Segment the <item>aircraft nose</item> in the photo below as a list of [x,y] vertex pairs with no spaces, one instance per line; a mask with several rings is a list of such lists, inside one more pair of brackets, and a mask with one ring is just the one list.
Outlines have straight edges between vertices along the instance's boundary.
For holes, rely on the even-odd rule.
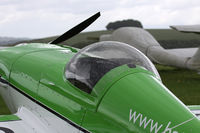
[[112,85],[100,104],[98,111],[107,116],[111,117],[127,130],[134,133],[136,132],[165,133],[200,133],[200,120],[193,114],[191,112],[181,101],[166,88],[163,84],[150,74],[144,73],[135,73],[126,76],[122,78]]

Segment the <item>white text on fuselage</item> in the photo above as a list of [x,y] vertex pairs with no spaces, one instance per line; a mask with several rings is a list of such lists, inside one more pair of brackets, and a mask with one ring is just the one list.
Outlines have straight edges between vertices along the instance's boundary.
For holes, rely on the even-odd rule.
[[[137,111],[132,111],[134,110],[130,109],[129,118],[129,122],[133,122],[131,123],[135,124],[139,123],[139,127],[143,128],[145,130],[150,130],[150,133],[179,133],[176,131],[172,131],[171,127],[170,129],[171,122],[168,122],[167,126],[164,126],[164,124],[160,124],[152,119],[150,119],[145,116],[141,113],[137,113]],[[146,127],[150,126],[149,127],[149,128]]]

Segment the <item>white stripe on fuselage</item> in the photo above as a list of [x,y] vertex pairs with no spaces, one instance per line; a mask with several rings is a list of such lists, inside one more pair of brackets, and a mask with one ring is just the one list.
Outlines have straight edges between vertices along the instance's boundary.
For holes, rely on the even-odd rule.
[[[17,91],[13,88],[7,85],[0,83],[0,93],[1,93],[4,100],[8,106],[12,113],[16,113],[17,110],[22,107],[26,108],[29,110],[31,110],[32,114],[38,119],[45,125],[47,129],[49,129],[54,132],[58,133],[62,133],[64,131],[72,133],[77,133],[80,131],[65,121],[61,119],[55,115],[43,108],[39,105],[35,103]],[[33,119],[28,121],[26,121],[30,124],[34,124]],[[40,128],[39,126],[38,128]]]

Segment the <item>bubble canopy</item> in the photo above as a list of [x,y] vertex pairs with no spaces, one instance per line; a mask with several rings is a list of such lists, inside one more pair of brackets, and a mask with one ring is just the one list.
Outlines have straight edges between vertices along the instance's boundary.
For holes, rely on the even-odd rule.
[[67,79],[74,85],[80,89],[90,94],[93,88],[96,84],[106,73],[115,68],[119,66],[127,64],[128,66],[132,68],[138,66],[140,66],[152,72],[159,78],[161,78],[160,77],[155,67],[152,63],[145,55],[135,48],[124,43],[108,41],[104,41],[106,42],[101,42],[95,43],[84,48],[74,55],[74,56],[71,60],[67,65],[65,74]]

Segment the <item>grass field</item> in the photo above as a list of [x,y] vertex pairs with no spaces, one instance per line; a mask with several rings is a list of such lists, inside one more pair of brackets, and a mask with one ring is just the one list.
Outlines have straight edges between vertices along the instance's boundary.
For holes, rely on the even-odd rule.
[[180,32],[170,29],[147,29],[147,31],[149,31],[156,39],[157,40],[200,40],[200,38],[198,34],[190,33],[184,33]]
[[1,96],[0,97],[0,115],[3,115],[10,114],[10,112],[5,103]]
[[163,82],[167,88],[173,92],[177,97],[187,105],[200,105],[200,74],[199,74],[195,71],[188,70],[184,69],[179,69],[177,68],[164,66],[160,65],[156,65]]

